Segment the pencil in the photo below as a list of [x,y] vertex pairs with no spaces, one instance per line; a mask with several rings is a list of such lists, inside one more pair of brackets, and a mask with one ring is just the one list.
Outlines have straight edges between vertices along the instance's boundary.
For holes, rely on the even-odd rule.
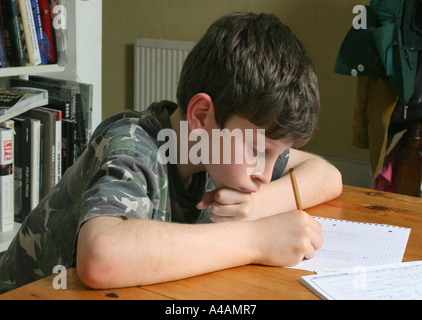
[[303,210],[303,208],[301,202],[299,191],[297,185],[294,169],[292,167],[289,171],[292,185],[296,204],[298,210]]

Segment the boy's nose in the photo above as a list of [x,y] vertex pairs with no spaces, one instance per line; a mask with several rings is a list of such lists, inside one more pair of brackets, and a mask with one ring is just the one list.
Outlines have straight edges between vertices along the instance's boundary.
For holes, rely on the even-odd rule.
[[272,171],[267,169],[265,169],[265,170],[261,172],[253,173],[251,176],[252,179],[257,180],[258,180],[260,184],[267,184],[271,181]]

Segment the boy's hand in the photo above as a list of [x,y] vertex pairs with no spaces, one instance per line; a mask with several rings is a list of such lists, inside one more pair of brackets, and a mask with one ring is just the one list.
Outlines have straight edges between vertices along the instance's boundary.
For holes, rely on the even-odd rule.
[[251,222],[253,224],[256,236],[254,239],[255,247],[258,253],[257,259],[255,263],[264,265],[283,266],[293,266],[305,259],[310,259],[315,255],[315,251],[322,247],[323,241],[321,237],[322,227],[318,222],[305,212],[297,210],[296,211],[288,212],[274,215]]
[[[212,207],[210,215],[211,221],[216,222],[239,220],[252,220],[253,229],[256,236],[253,241],[257,253],[257,257],[254,263],[266,265],[283,266],[294,266],[305,258],[310,259],[315,255],[315,251],[321,247],[323,242],[321,236],[322,228],[319,223],[304,211],[297,210],[273,215],[267,217],[261,218],[257,206],[258,200],[257,193],[245,193],[229,188],[223,188],[206,193],[197,205],[197,209],[204,209],[211,205]],[[261,208],[265,204],[260,204]]]
[[210,220],[213,222],[221,222],[237,220],[254,220],[259,218],[258,209],[260,209],[256,202],[256,193],[247,193],[228,188],[223,188],[211,191],[206,193],[196,207],[202,210],[211,205]]

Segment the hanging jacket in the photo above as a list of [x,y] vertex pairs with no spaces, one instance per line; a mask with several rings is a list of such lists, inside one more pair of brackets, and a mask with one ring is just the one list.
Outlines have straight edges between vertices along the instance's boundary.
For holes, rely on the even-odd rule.
[[353,124],[353,145],[360,148],[368,148],[372,175],[372,181],[376,178],[383,165],[388,138],[388,131],[391,114],[392,114],[397,103],[398,99],[390,83],[387,78],[377,78],[371,77],[357,76],[357,98],[355,108]]
[[420,27],[420,18],[421,12],[416,12],[414,17],[406,16],[412,22],[402,29],[405,5],[409,7],[409,12],[419,8],[421,0],[372,0],[366,8],[367,16],[367,29],[357,29],[351,28],[341,46],[335,65],[334,72],[347,75],[359,75],[373,77],[388,77],[397,95],[401,101],[407,102],[413,94],[415,86],[415,80],[418,58],[418,51],[404,46],[403,40],[422,43],[418,34]]
[[418,66],[418,55],[422,48],[422,0],[374,0],[366,7],[367,19],[367,29],[351,29],[346,36],[339,51],[334,70],[337,73],[358,76],[357,99],[353,124],[353,145],[362,148],[369,148],[372,175],[372,179],[376,178],[382,166],[384,158],[391,121],[402,124],[408,121],[422,119],[421,91],[420,72],[416,78]]

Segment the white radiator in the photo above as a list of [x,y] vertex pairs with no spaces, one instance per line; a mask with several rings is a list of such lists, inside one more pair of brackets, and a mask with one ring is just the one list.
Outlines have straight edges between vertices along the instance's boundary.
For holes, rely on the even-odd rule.
[[153,102],[164,100],[170,100],[176,102],[176,98],[177,86],[183,63],[190,51],[196,43],[194,42],[148,39],[136,39],[134,52],[135,60],[134,83],[134,102],[135,104],[134,109],[140,111],[145,109]]

